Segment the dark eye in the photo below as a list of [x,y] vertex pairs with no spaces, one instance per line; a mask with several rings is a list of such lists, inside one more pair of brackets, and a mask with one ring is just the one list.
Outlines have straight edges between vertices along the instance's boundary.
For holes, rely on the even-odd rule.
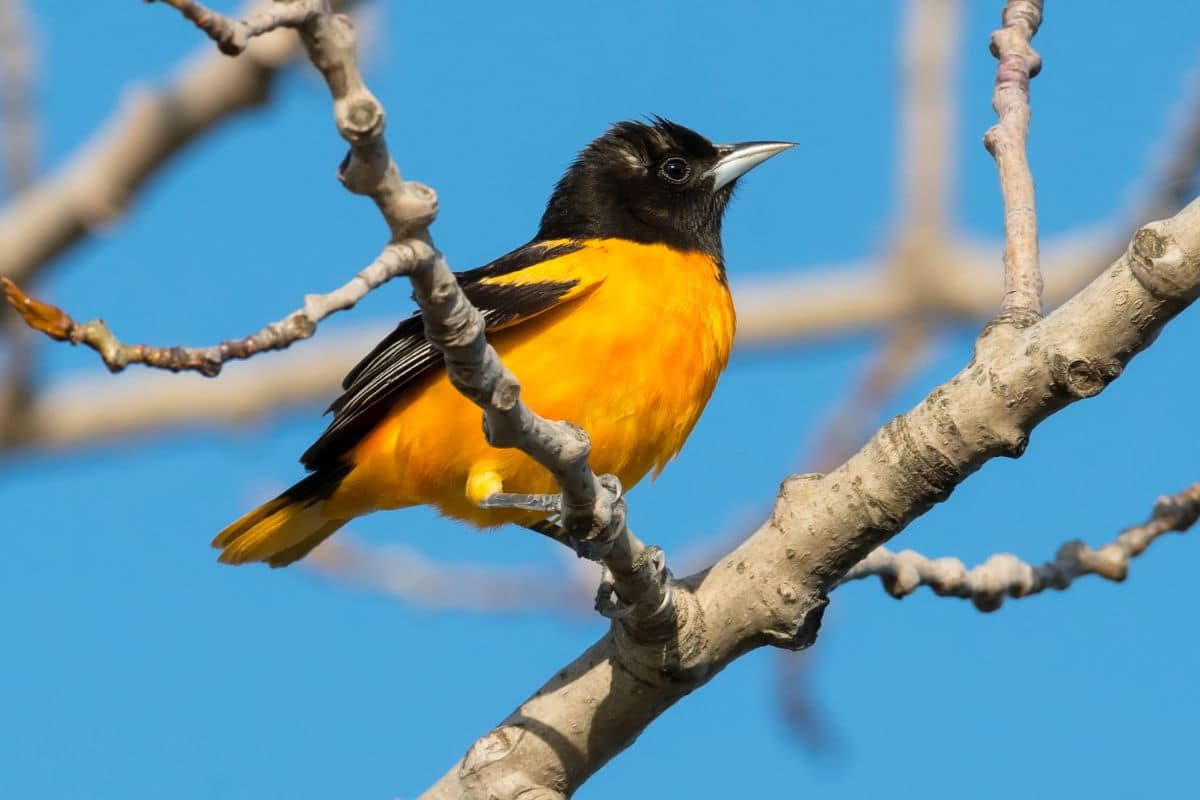
[[691,171],[690,165],[684,158],[678,157],[672,157],[665,160],[660,167],[659,172],[665,179],[673,183],[680,184],[684,183],[690,175]]

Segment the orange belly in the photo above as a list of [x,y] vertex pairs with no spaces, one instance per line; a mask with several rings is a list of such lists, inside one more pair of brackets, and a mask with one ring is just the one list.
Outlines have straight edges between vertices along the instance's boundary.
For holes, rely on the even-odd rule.
[[[592,442],[591,466],[598,474],[615,473],[627,489],[677,454],[700,415],[728,359],[734,332],[733,303],[713,261],[701,253],[679,253],[661,245],[646,245],[617,240],[589,242],[582,256],[561,259],[495,279],[507,282],[577,279],[596,288],[532,320],[489,334],[488,339],[521,382],[524,400],[542,417],[573,421],[587,430]],[[353,468],[326,506],[327,515],[351,518],[378,509],[430,504],[445,514],[483,527],[538,519],[529,513],[478,509],[478,500],[494,491],[544,493],[558,491],[549,474],[521,451],[491,448],[483,437],[480,410],[456,391],[441,370],[422,380],[397,401],[395,408],[352,452]]]

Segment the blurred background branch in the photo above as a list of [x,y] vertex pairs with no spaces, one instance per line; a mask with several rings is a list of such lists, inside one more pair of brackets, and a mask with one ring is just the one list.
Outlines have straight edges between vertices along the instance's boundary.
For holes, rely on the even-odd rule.
[[38,154],[38,130],[33,98],[33,85],[36,62],[34,51],[35,34],[31,20],[21,0],[0,0],[0,150],[4,171],[5,195],[10,201],[31,185],[35,177]]
[[[38,132],[33,96],[35,35],[31,20],[21,0],[0,0],[0,159],[3,171],[3,197],[11,204],[32,184],[36,174],[38,155]],[[34,339],[21,320],[4,313],[0,333],[4,346],[3,368],[0,372],[0,449],[16,426],[3,422],[23,419],[30,409],[32,395],[31,383],[34,365]]]

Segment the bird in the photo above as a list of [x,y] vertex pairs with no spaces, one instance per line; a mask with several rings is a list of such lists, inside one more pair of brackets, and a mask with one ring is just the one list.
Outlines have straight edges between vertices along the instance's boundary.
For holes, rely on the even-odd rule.
[[[656,475],[678,454],[702,413],[729,358],[735,331],[735,311],[725,269],[721,233],[723,216],[740,176],[794,144],[769,140],[717,145],[697,132],[661,117],[616,123],[580,152],[555,186],[532,240],[490,263],[455,275],[465,295],[483,314],[488,340],[522,385],[522,396],[536,414],[579,424],[591,438],[590,465],[596,474],[613,474],[627,490],[653,470]],[[264,562],[276,568],[296,562],[349,521],[374,511],[424,505],[483,530],[514,522],[535,529],[550,516],[546,511],[491,507],[486,500],[502,493],[553,494],[558,490],[549,472],[519,450],[491,448],[486,441],[478,408],[451,386],[440,353],[425,339],[420,313],[407,317],[346,375],[326,430],[300,458],[309,474],[285,492],[227,526],[211,541],[223,563]]]

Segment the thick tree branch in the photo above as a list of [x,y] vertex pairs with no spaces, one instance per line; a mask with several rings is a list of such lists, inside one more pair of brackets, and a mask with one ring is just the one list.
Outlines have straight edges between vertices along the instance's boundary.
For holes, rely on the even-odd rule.
[[1125,580],[1131,560],[1142,553],[1163,533],[1187,531],[1200,518],[1200,482],[1175,495],[1161,497],[1155,505],[1152,516],[1144,523],[1126,529],[1112,542],[1094,550],[1080,540],[1067,541],[1058,551],[1054,561],[1035,566],[1023,562],[1011,554],[998,554],[970,570],[957,558],[929,559],[911,550],[895,553],[882,546],[845,574],[844,583],[877,575],[888,594],[898,598],[905,597],[924,584],[939,595],[970,599],[979,610],[987,612],[998,610],[1006,597],[1023,598],[1049,589],[1064,590],[1078,577],[1091,574],[1119,582]]
[[1040,57],[1030,44],[1042,21],[1042,0],[1007,0],[1002,15],[1002,27],[991,35],[991,52],[999,61],[992,104],[1000,121],[985,134],[985,145],[996,161],[1005,208],[1005,293],[1001,308],[1001,320],[1021,325],[1031,324],[1041,317],[1042,281],[1038,259],[1038,240],[1034,185],[1026,154],[1030,117],[1029,84],[1041,69]]
[[1045,320],[1033,326],[989,325],[979,338],[972,363],[913,409],[885,426],[858,453],[829,474],[792,477],[783,484],[772,516],[756,533],[710,569],[679,582],[680,625],[676,637],[655,647],[629,639],[617,628],[562,671],[483,739],[424,796],[431,798],[477,797],[516,798],[529,791],[548,797],[567,796],[634,739],[655,717],[749,649],[765,644],[801,648],[813,640],[827,594],[857,562],[939,502],[988,459],[1021,455],[1036,424],[1074,401],[1098,394],[1165,325],[1200,294],[1200,199],[1169,220],[1149,223],[1136,232],[1127,254]]
[[[313,0],[300,28],[305,47],[332,89],[337,127],[352,147],[341,174],[348,189],[372,197],[393,231],[388,247],[410,275],[427,321],[427,334],[443,351],[456,385],[484,409],[490,439],[542,458],[561,483],[571,529],[617,533],[606,562],[617,576],[617,594],[635,609],[590,650],[558,674],[495,730],[480,740],[428,795],[432,797],[551,798],[568,795],[638,735],[651,720],[748,650],[767,644],[798,650],[813,642],[828,593],[859,561],[935,504],[992,457],[1020,455],[1037,423],[1072,402],[1099,393],[1169,320],[1200,295],[1200,200],[1164,222],[1149,223],[1137,232],[1125,256],[1043,321],[1036,304],[1006,296],[1000,320],[981,333],[971,364],[908,413],[890,423],[830,475],[797,476],[784,482],[769,520],[716,565],[677,584],[624,524],[620,493],[589,471],[586,436],[564,424],[539,419],[520,403],[519,386],[486,343],[478,313],[467,304],[445,262],[429,240],[427,226],[434,212],[432,192],[402,180],[383,143],[383,112],[358,75],[350,24]],[[1017,11],[1041,4],[1010,2],[1014,16],[1005,27],[1024,28],[1026,45],[1037,27]],[[1015,286],[1037,275],[1035,232],[1032,269],[1016,269]],[[921,307],[906,297],[898,313],[907,314]],[[1023,233],[1008,226],[1010,249]]]

